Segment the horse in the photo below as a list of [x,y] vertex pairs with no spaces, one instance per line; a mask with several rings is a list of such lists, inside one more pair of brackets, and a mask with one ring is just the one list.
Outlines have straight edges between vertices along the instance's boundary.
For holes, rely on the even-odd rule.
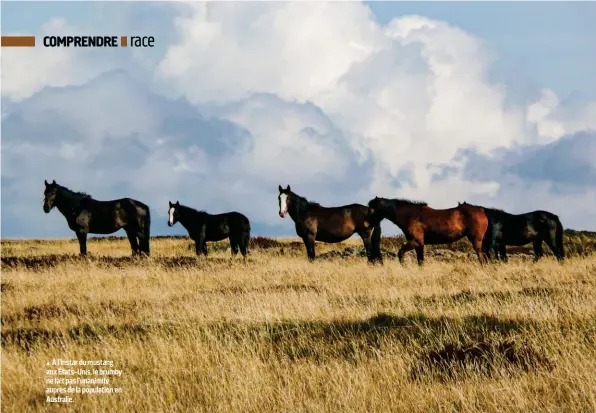
[[278,198],[279,204],[279,217],[284,218],[288,213],[294,222],[297,235],[302,239],[305,245],[308,259],[312,262],[315,258],[315,241],[320,241],[328,243],[336,243],[344,241],[356,233],[362,238],[367,255],[369,263],[383,262],[380,250],[381,230],[380,225],[371,226],[366,221],[367,207],[359,204],[352,204],[335,207],[324,207],[317,203],[309,201],[305,198],[291,191],[290,184],[284,189],[278,185],[279,194]]
[[54,179],[51,184],[44,180],[45,185],[43,211],[48,214],[55,206],[66,219],[69,228],[75,232],[79,242],[81,256],[87,256],[87,237],[88,233],[97,234],[111,234],[121,229],[125,231],[131,246],[133,256],[142,255],[150,256],[150,226],[151,220],[149,207],[142,202],[129,198],[124,198],[106,201],[94,200],[92,196],[82,192],[76,192],[58,184]]
[[404,234],[407,241],[400,249],[398,253],[399,262],[403,264],[403,255],[414,248],[416,252],[418,264],[422,265],[424,261],[424,245],[430,245],[451,243],[467,237],[471,243],[481,264],[488,261],[483,253],[482,244],[483,238],[488,227],[488,219],[483,208],[467,204],[447,209],[432,209],[427,203],[400,199],[391,199],[376,197],[368,202],[368,221],[372,224],[380,223],[383,219],[387,219],[399,227]]
[[188,232],[190,237],[195,243],[195,249],[197,256],[203,255],[207,256],[206,241],[219,241],[229,237],[232,256],[233,257],[240,251],[245,263],[249,245],[251,227],[249,219],[244,215],[235,211],[219,214],[210,214],[204,211],[200,211],[187,206],[181,205],[177,200],[175,204],[169,200],[168,221],[168,226],[172,228],[178,221]]
[[499,209],[483,207],[489,219],[489,226],[484,239],[483,246],[484,252],[489,257],[492,249],[497,260],[507,261],[506,245],[521,246],[533,242],[534,254],[534,262],[538,261],[543,255],[542,241],[546,243],[559,261],[563,261],[565,256],[563,242],[563,226],[557,215],[544,210],[538,210],[521,214],[511,214]]

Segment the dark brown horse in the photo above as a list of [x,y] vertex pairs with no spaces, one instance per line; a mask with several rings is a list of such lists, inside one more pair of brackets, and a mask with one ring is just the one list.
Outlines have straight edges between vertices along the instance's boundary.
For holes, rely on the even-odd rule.
[[324,207],[317,203],[311,202],[291,191],[289,184],[285,190],[279,185],[279,214],[283,219],[288,213],[295,223],[296,234],[302,238],[306,247],[308,259],[311,261],[315,259],[315,241],[320,241],[328,243],[337,243],[347,239],[356,233],[362,238],[367,255],[369,263],[382,262],[382,258],[380,250],[381,230],[380,225],[371,226],[366,221],[368,208],[360,204],[353,204],[335,207]]
[[482,246],[483,238],[488,227],[488,220],[483,208],[467,204],[462,204],[455,208],[443,209],[432,209],[426,203],[395,199],[389,199],[377,197],[369,202],[368,220],[372,225],[380,223],[383,219],[387,219],[399,227],[405,235],[407,242],[400,249],[398,253],[399,261],[403,264],[403,255],[414,248],[417,256],[418,264],[422,265],[424,260],[424,245],[443,244],[454,242],[464,237],[469,239],[481,263],[486,262],[486,257],[483,252]]

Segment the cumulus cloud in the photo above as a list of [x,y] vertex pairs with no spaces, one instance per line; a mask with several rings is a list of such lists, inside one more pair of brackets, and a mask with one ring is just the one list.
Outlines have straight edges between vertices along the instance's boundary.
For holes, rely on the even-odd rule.
[[[192,101],[226,101],[244,98],[252,92],[274,93],[285,99],[310,100],[323,91],[329,90],[354,62],[360,61],[387,42],[378,26],[371,22],[369,9],[362,3],[322,3],[283,2],[263,3],[222,2],[218,3],[190,3],[175,22],[180,38],[178,43],[169,48],[165,58],[158,67],[158,73],[177,85]],[[382,44],[370,47],[378,42]]]
[[[109,68],[110,64],[104,60],[98,58],[98,50],[88,49],[34,47],[36,48],[3,48],[2,53],[2,96],[15,101],[29,97],[47,86],[63,86],[83,83]],[[75,27],[69,26],[63,18],[53,18],[42,26],[42,35],[77,35],[88,34]],[[10,35],[22,35],[31,33],[6,33]]]
[[[158,74],[172,80],[180,92],[194,102],[207,102],[216,99],[236,99],[254,92],[271,92],[288,99],[309,100],[323,109],[340,128],[350,132],[345,143],[376,166],[370,190],[390,195],[400,191],[438,202],[454,202],[450,197],[446,198],[431,187],[432,165],[451,161],[459,148],[469,146],[485,151],[530,139],[525,133],[523,110],[504,107],[505,90],[502,86],[489,84],[486,74],[490,59],[481,41],[450,25],[419,16],[408,16],[395,19],[383,27],[374,22],[367,8],[361,3],[330,4],[326,3],[260,5],[255,8],[246,4],[215,3],[189,6],[189,14],[177,23],[181,41],[171,47],[159,67]],[[245,13],[251,14],[250,24],[239,24],[237,18]],[[396,177],[408,170],[411,178],[408,182],[396,182]],[[491,192],[491,187],[479,186],[474,190]]]
[[558,213],[567,226],[592,230],[596,228],[596,211],[594,207],[596,199],[596,165],[593,160],[596,156],[596,131],[584,131],[562,137],[548,144],[519,145],[511,148],[500,148],[488,154],[482,154],[470,149],[460,151],[456,157],[460,166],[444,166],[437,169],[441,171],[433,176],[433,185],[436,189],[448,188],[455,178],[476,185],[493,185],[492,197],[480,192],[467,191],[456,195],[462,200],[466,199],[474,203],[502,208],[513,213],[521,213],[539,209],[545,209]]
[[[329,185],[343,186],[346,179],[354,178],[348,188],[362,187],[366,178],[366,166],[356,163],[354,154],[343,144],[344,136],[321,110],[313,105],[289,102],[272,95],[260,95],[229,104],[197,108],[182,100],[172,100],[156,95],[122,71],[110,71],[82,85],[63,88],[47,88],[27,100],[8,105],[3,125],[3,190],[16,197],[3,198],[3,230],[18,228],[21,233],[39,232],[38,223],[43,222],[43,229],[53,233],[62,219],[59,215],[43,216],[38,202],[43,190],[43,179],[54,179],[72,189],[90,191],[98,200],[130,196],[148,203],[158,214],[165,213],[168,200],[179,200],[183,203],[214,212],[241,210],[255,221],[255,229],[277,216],[277,185],[289,183],[309,197],[321,195],[323,200],[352,202],[353,192],[346,191],[343,196],[329,192]],[[156,219],[156,231],[165,231],[165,220]],[[69,230],[64,226],[58,233],[66,234]],[[25,203],[29,214],[22,214]],[[47,226],[42,219],[55,223]],[[6,199],[19,202],[4,203]]]

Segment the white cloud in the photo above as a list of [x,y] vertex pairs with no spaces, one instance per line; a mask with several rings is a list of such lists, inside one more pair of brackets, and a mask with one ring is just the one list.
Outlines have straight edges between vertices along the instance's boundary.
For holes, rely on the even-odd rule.
[[527,111],[526,118],[529,124],[535,127],[537,131],[537,140],[533,143],[544,144],[553,142],[559,139],[562,135],[567,135],[586,130],[596,130],[596,102],[589,102],[581,101],[566,105],[562,105],[558,97],[555,92],[549,89],[541,90],[541,99],[538,101],[528,106]]
[[[548,143],[560,139],[561,135],[596,127],[595,102],[567,103],[547,89],[539,100],[520,108],[506,105],[507,88],[489,81],[488,72],[493,59],[482,41],[453,26],[421,16],[402,16],[382,26],[375,22],[364,3],[263,3],[216,2],[172,5],[180,13],[175,23],[180,40],[169,48],[156,69],[157,81],[171,89],[172,95],[186,97],[204,116],[184,102],[164,101],[117,72],[86,83],[80,88],[50,89],[7,109],[2,119],[35,132],[34,125],[61,125],[48,133],[45,150],[29,152],[29,143],[18,144],[14,135],[4,151],[9,157],[7,178],[18,179],[23,167],[11,157],[29,153],[28,169],[37,164],[83,191],[92,181],[98,198],[121,196],[136,196],[165,215],[165,201],[170,199],[215,211],[241,210],[255,222],[288,225],[277,219],[277,184],[290,185],[302,195],[327,205],[366,201],[375,195],[425,200],[437,208],[448,207],[463,199],[480,199],[487,202],[505,196],[504,204],[517,207],[513,200],[528,192],[523,179],[509,181],[500,176],[471,181],[464,173],[467,159],[455,156],[464,147],[490,158],[495,149]],[[3,96],[20,101],[47,85],[62,86],[83,83],[116,64],[111,60],[69,50],[37,49],[22,51],[25,63],[15,62],[20,56],[3,55],[3,83],[14,81]],[[550,189],[545,183],[532,199],[546,203]],[[438,182],[435,174],[446,166],[457,170]],[[596,207],[593,193],[577,197],[590,208]],[[53,22],[52,32],[72,30],[63,21]],[[32,173],[28,187],[34,188],[43,176]],[[151,58],[137,62],[144,70]],[[23,116],[22,126],[11,114]],[[28,75],[22,65],[35,68]],[[569,202],[575,195],[560,196]]]
[[[157,73],[174,82],[179,92],[194,102],[237,99],[256,91],[274,93],[287,99],[308,100],[322,108],[351,139],[345,142],[363,156],[375,162],[375,173],[369,189],[391,196],[398,194],[440,200],[442,204],[452,203],[459,197],[479,192],[491,195],[498,189],[499,183],[472,184],[453,178],[448,191],[440,191],[432,181],[433,164],[449,165],[460,148],[469,147],[486,154],[497,148],[521,144],[546,143],[590,125],[595,117],[586,112],[580,119],[557,120],[558,97],[551,92],[538,102],[530,104],[527,109],[505,106],[506,87],[489,82],[487,72],[493,59],[482,41],[446,23],[415,15],[396,18],[383,27],[374,22],[367,8],[361,3],[261,4],[257,7],[239,3],[216,3],[189,6],[188,11],[177,23],[181,42],[170,48]],[[280,137],[281,128],[275,128],[275,135],[265,130],[258,142],[274,146],[292,136]],[[411,182],[396,181],[404,169],[409,170]],[[266,122],[279,123],[274,111]],[[263,168],[270,170],[274,166],[262,163]]]
[[[257,8],[240,2],[190,5],[188,15],[180,19],[177,25],[181,38],[180,43],[170,48],[158,70],[159,74],[172,80],[180,92],[195,102],[235,99],[257,92],[271,92],[288,99],[309,100],[321,107],[343,129],[350,132],[352,147],[375,161],[377,174],[371,188],[390,194],[396,192],[395,178],[403,168],[411,169],[414,186],[422,198],[431,193],[429,165],[449,162],[460,147],[471,146],[486,151],[526,139],[522,132],[523,113],[504,107],[504,91],[499,85],[491,85],[486,78],[489,57],[480,41],[449,25],[418,16],[408,16],[396,19],[383,28],[373,21],[368,9],[361,3],[260,4]],[[282,139],[276,129],[276,137],[268,136],[270,144]],[[241,23],[238,16],[244,16],[246,23]]]
[[[31,96],[46,86],[54,86],[58,87],[83,83],[103,72],[110,66],[106,61],[98,59],[93,61],[89,59],[94,49],[57,48],[33,47],[35,48],[3,48],[2,53],[2,96],[15,101],[21,100]],[[67,25],[65,20],[60,18],[53,18],[42,27],[42,35],[78,35],[85,34],[80,29]],[[18,35],[23,33],[7,33],[7,35]],[[38,42],[42,36],[38,36]]]
[[181,36],[180,42],[169,49],[165,58],[159,66],[158,73],[170,79],[193,101],[225,101],[244,98],[251,92],[270,92],[287,99],[312,100],[317,94],[329,90],[354,62],[361,61],[388,42],[379,27],[370,20],[368,8],[361,3],[303,3],[299,2],[267,3],[218,2],[214,3],[191,3],[175,24]]

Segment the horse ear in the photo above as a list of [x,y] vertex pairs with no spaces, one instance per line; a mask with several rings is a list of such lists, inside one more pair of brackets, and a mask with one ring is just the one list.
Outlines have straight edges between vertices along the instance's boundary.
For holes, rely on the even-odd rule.
[[54,179],[52,183],[54,185],[56,185],[56,181]]
[[169,206],[172,207],[172,205],[173,205],[171,201],[167,201],[169,202]]
[[46,181],[48,180],[44,180],[45,185],[46,187],[49,186],[48,182]]
[[281,185],[278,185],[278,189],[280,193],[283,191],[283,187],[282,189]]
[[287,185],[287,186],[286,190],[289,191],[291,191],[290,186],[291,185]]
[[178,200],[176,203],[176,205],[178,205],[179,207],[180,204]]

